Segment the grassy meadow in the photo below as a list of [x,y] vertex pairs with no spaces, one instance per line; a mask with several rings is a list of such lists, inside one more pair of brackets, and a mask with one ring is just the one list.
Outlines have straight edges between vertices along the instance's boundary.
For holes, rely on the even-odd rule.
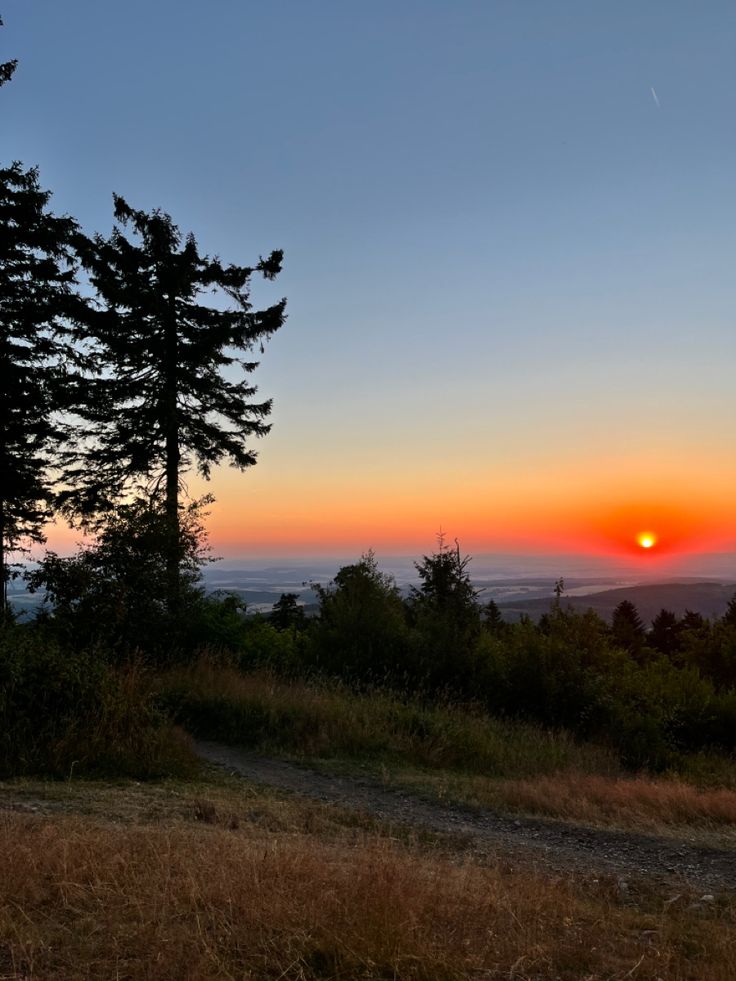
[[[736,976],[736,898],[697,876],[573,854],[547,862],[541,852],[449,831],[442,833],[271,791],[205,766],[197,758],[196,739],[211,740],[341,776],[367,778],[428,803],[484,808],[510,816],[662,838],[736,852],[736,777],[731,720],[736,716],[732,658],[736,624],[690,625],[678,634],[680,647],[668,656],[635,634],[629,644],[596,618],[555,608],[538,624],[505,625],[479,611],[459,558],[448,557],[462,603],[447,607],[428,594],[407,605],[370,559],[348,569],[321,596],[320,615],[308,621],[286,601],[277,618],[247,617],[235,599],[191,594],[189,613],[172,635],[157,611],[137,606],[137,591],[120,593],[121,625],[112,619],[111,592],[102,590],[104,609],[72,603],[31,624],[8,624],[0,633],[0,978],[27,979],[428,979],[723,979]],[[447,573],[447,553],[428,561]],[[146,648],[131,646],[130,637],[147,639]]]
[[542,979],[724,979],[736,975],[736,906],[733,897],[717,896],[702,904],[698,893],[643,879],[630,881],[625,892],[612,875],[550,875],[517,856],[472,853],[450,837],[413,834],[329,806],[287,799],[211,771],[189,781],[115,782],[17,780],[0,785],[0,846],[4,857],[0,893],[0,970],[6,978],[294,979],[384,978],[438,979],[487,978]]
[[306,761],[323,771],[364,775],[433,799],[517,814],[533,815],[600,827],[673,835],[682,833],[705,844],[736,844],[736,766],[729,758],[716,755],[683,757],[679,770],[663,775],[626,772],[610,748],[576,740],[564,731],[550,730],[519,721],[495,719],[471,707],[449,703],[427,706],[380,691],[359,694],[337,684],[289,682],[264,672],[247,674],[204,658],[192,665],[172,670],[158,678],[162,700],[182,725],[201,737]]

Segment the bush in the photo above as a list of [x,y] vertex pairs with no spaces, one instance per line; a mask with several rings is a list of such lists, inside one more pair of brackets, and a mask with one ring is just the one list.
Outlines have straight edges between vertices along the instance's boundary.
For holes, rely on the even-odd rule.
[[178,596],[176,607],[170,608],[168,560],[171,542],[163,500],[153,497],[119,505],[98,529],[95,540],[72,557],[60,557],[51,551],[27,577],[30,592],[43,592],[43,604],[38,619],[65,645],[80,649],[98,646],[115,653],[121,662],[137,651],[143,651],[161,661],[181,657],[200,637],[208,612],[201,585],[200,567],[208,560],[203,510],[210,498],[204,498],[180,509]]
[[264,667],[288,677],[300,673],[305,642],[301,635],[293,630],[283,630],[257,615],[247,620],[242,636],[242,640],[237,656],[238,666],[245,671]]
[[66,650],[40,633],[11,626],[0,633],[0,775],[7,776],[41,772],[56,776],[109,774],[148,777],[192,771],[195,760],[186,736],[172,726],[153,701],[138,667],[114,668],[95,652]]

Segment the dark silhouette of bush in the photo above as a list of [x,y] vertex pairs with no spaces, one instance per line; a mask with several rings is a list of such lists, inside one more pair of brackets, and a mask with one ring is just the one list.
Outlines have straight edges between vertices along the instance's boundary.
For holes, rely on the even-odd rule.
[[121,670],[110,665],[99,652],[61,648],[55,641],[27,627],[9,626],[0,633],[0,776],[38,773],[61,776],[127,775],[144,778],[193,772],[196,763],[187,739],[155,706],[140,669],[132,664]]
[[94,646],[115,654],[120,661],[137,651],[160,660],[185,656],[194,646],[216,642],[217,627],[221,626],[212,615],[215,600],[206,600],[200,585],[201,567],[208,559],[208,548],[203,523],[203,512],[210,499],[205,498],[182,510],[179,531],[179,608],[173,615],[169,607],[169,555],[170,537],[163,500],[155,496],[118,506],[100,529],[94,542],[69,558],[48,553],[36,569],[27,574],[30,591],[43,591],[44,600],[39,619],[62,643],[79,649]]

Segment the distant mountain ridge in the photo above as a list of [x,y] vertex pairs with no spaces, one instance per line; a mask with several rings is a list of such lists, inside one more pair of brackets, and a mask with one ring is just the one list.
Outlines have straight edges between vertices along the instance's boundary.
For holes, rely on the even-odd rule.
[[[736,581],[726,582],[694,582],[690,581],[647,584],[616,588],[599,591],[585,595],[562,597],[562,605],[581,612],[591,609],[608,621],[619,602],[627,600],[635,605],[643,621],[648,625],[664,607],[681,617],[688,610],[699,613],[710,619],[722,616],[730,600],[736,592]],[[506,620],[517,620],[523,615],[536,619],[551,608],[552,597],[496,601]]]

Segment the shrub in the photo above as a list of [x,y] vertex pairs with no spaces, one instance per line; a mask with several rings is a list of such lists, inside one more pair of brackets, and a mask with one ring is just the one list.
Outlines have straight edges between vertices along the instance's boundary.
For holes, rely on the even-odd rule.
[[198,621],[207,613],[200,584],[200,568],[208,559],[203,510],[210,499],[204,498],[181,509],[179,551],[179,597],[176,610],[169,609],[168,594],[169,583],[167,562],[171,541],[163,500],[154,497],[136,499],[115,509],[98,528],[95,540],[72,557],[60,557],[51,551],[26,578],[31,592],[43,592],[43,604],[40,619],[62,642],[78,649],[97,645],[114,652],[122,662],[134,651],[143,650],[162,661],[180,655],[188,649],[191,637],[197,638],[200,633]]
[[191,771],[195,760],[186,737],[156,708],[139,669],[132,665],[122,668],[112,667],[96,652],[64,650],[56,641],[28,629],[9,627],[0,633],[0,774],[7,776],[40,772],[67,777],[71,772],[89,775],[113,774],[146,777]]

